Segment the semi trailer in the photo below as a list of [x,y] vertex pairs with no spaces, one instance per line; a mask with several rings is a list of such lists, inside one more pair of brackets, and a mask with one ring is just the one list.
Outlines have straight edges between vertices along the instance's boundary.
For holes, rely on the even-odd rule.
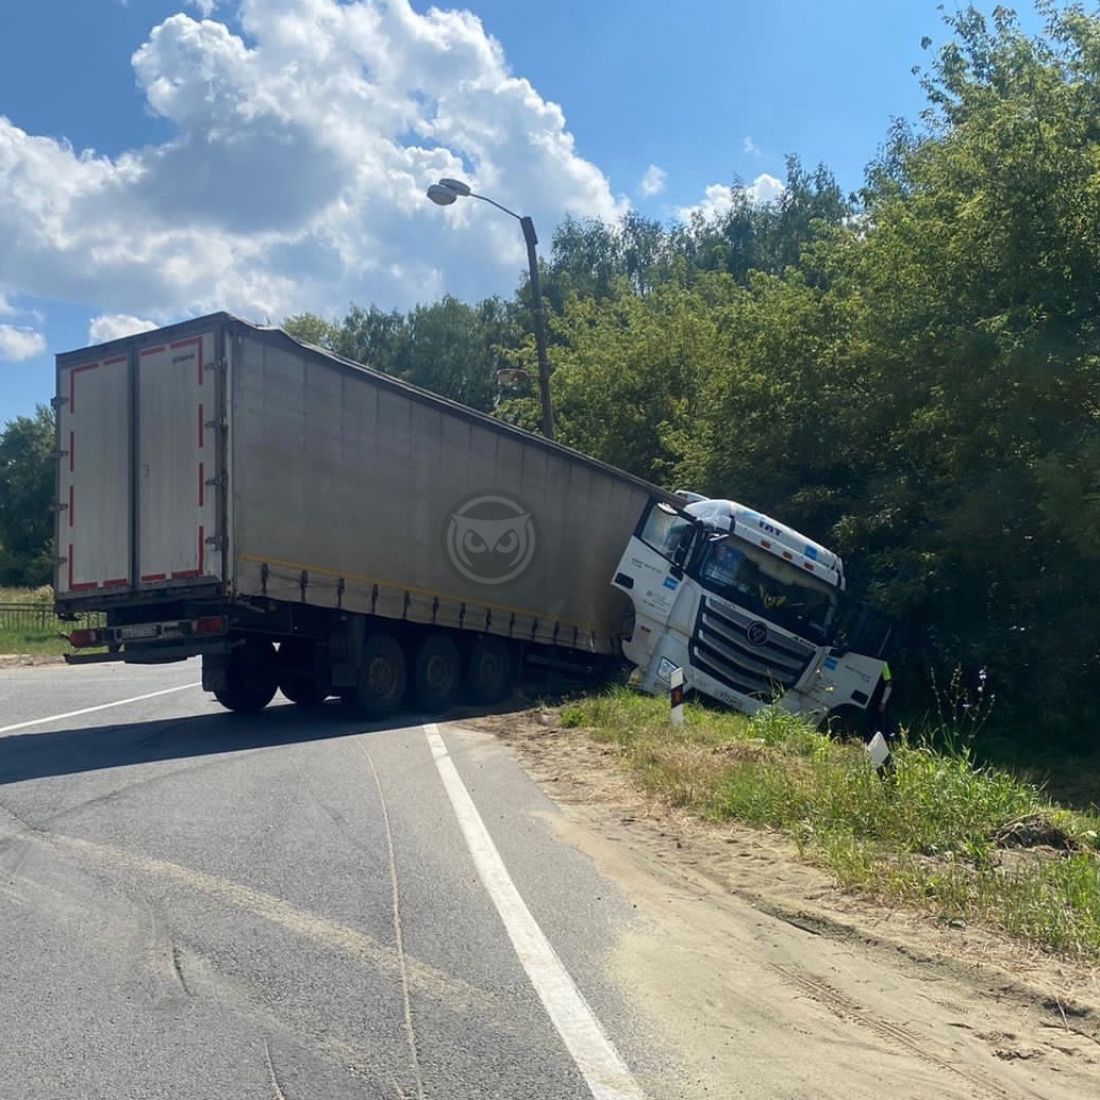
[[[267,327],[220,313],[57,357],[56,608],[63,620],[98,610],[105,626],[72,630],[70,663],[117,661],[150,665],[201,656],[203,686],[231,711],[259,712],[278,691],[306,707],[337,694],[362,715],[383,718],[411,699],[419,709],[437,711],[461,696],[486,705],[504,698],[524,669],[589,674],[629,659],[642,689],[658,692],[678,664],[689,690],[749,712],[773,700],[818,717],[844,706],[867,711],[882,695],[884,664],[877,653],[858,656],[837,645],[843,572],[836,555],[742,506],[665,490],[582,454]],[[742,557],[732,581],[716,562],[729,548]]]

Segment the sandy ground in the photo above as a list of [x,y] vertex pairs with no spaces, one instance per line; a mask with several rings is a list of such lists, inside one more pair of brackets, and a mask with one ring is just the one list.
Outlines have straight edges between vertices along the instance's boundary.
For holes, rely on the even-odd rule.
[[682,1097],[824,1098],[1011,1097],[1079,1098],[1100,1096],[1100,972],[1021,947],[988,929],[946,927],[926,914],[894,911],[839,890],[829,876],[799,858],[792,844],[768,832],[705,823],[651,802],[635,789],[610,750],[578,731],[557,729],[552,715],[529,713],[485,717],[461,724],[491,732],[511,747],[528,771],[563,809],[554,826],[622,888],[639,909],[641,929],[625,932],[618,950],[617,975],[660,1044],[683,1055]]
[[61,655],[39,654],[0,654],[0,668],[23,667],[57,664],[64,664],[64,659]]

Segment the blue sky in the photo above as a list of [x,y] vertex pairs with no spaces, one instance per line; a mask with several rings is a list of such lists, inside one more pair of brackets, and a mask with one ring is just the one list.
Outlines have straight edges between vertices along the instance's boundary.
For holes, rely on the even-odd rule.
[[424,185],[439,175],[463,174],[496,198],[532,214],[545,242],[564,213],[613,218],[629,207],[664,220],[720,196],[736,177],[769,198],[788,152],[831,166],[844,188],[856,188],[893,115],[915,118],[924,102],[911,68],[925,59],[920,37],[946,38],[935,0],[775,0],[769,5],[731,0],[563,0],[551,5],[482,0],[432,13],[423,3],[319,0],[40,0],[6,6],[0,60],[0,356],[0,422],[50,398],[53,354],[144,325],[163,323],[223,306],[249,317],[274,320],[304,308],[338,316],[351,301],[404,308],[447,291],[469,298],[511,290],[523,265],[522,244],[510,221],[475,203],[438,210],[422,199]]

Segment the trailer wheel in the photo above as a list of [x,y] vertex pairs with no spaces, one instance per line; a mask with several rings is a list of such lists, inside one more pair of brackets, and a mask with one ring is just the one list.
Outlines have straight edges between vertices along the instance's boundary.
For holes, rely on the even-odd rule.
[[215,696],[224,707],[236,713],[255,714],[263,710],[273,698],[277,687],[276,656],[274,648],[270,642],[249,639],[230,653],[225,672],[225,686],[215,691]]
[[277,662],[279,688],[289,701],[304,707],[315,707],[323,703],[329,693],[329,687],[318,670],[314,643],[305,639],[289,639],[280,643]]
[[416,702],[425,711],[433,712],[443,710],[453,702],[461,682],[462,664],[458,647],[447,634],[435,633],[427,636],[417,647],[414,665],[413,684]]
[[378,633],[369,635],[364,639],[355,700],[356,709],[361,715],[371,718],[382,718],[394,713],[401,705],[405,692],[407,680],[406,662],[403,649],[390,634]]
[[468,693],[472,702],[481,705],[499,702],[506,698],[511,691],[514,679],[514,670],[512,654],[507,644],[501,639],[490,636],[481,636],[474,641],[468,653],[466,667],[466,680]]

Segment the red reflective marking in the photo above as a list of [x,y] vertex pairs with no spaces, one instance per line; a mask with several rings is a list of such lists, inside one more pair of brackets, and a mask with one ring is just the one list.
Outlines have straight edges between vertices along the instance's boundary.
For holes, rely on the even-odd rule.
[[186,339],[175,342],[171,344],[172,349],[190,346],[197,346],[197,369],[198,383],[201,387],[204,382],[203,339],[201,336]]
[[201,450],[204,445],[204,407],[201,403],[198,408],[198,446]]
[[127,356],[118,356],[104,361],[103,365],[112,365],[127,362]]
[[141,357],[160,353],[164,351],[166,346],[164,344],[159,346],[143,349],[140,353]]
[[70,485],[69,487],[68,508],[68,526],[71,528],[74,524],[75,507],[74,498],[74,486]]
[[154,582],[166,580],[167,575],[164,573],[158,573],[154,574],[148,574],[141,577],[142,582]]
[[761,539],[760,544],[763,548],[767,549],[771,549],[771,543],[767,540]]
[[187,571],[176,571],[171,574],[172,579],[181,579],[194,578],[201,575],[201,570],[189,570]]
[[198,532],[198,556],[199,568],[198,572],[201,574],[204,568],[204,556],[205,550],[204,527],[200,525]]
[[74,472],[75,454],[75,433],[70,430],[69,447],[69,468],[70,472]]
[[107,580],[103,582],[103,588],[114,588],[127,586],[129,582],[127,578],[119,578],[115,579]]
[[809,571],[814,572],[814,566],[807,562],[803,562],[803,568]]
[[70,590],[73,586],[73,545],[69,543],[68,550],[67,561],[68,583],[68,587]]
[[787,551],[783,551],[783,557],[787,560],[793,560],[793,557],[791,553]]
[[71,589],[75,591],[81,591],[95,589],[99,586],[97,582],[81,582],[71,584]]
[[198,501],[200,509],[204,504],[204,464],[200,461],[198,469]]

